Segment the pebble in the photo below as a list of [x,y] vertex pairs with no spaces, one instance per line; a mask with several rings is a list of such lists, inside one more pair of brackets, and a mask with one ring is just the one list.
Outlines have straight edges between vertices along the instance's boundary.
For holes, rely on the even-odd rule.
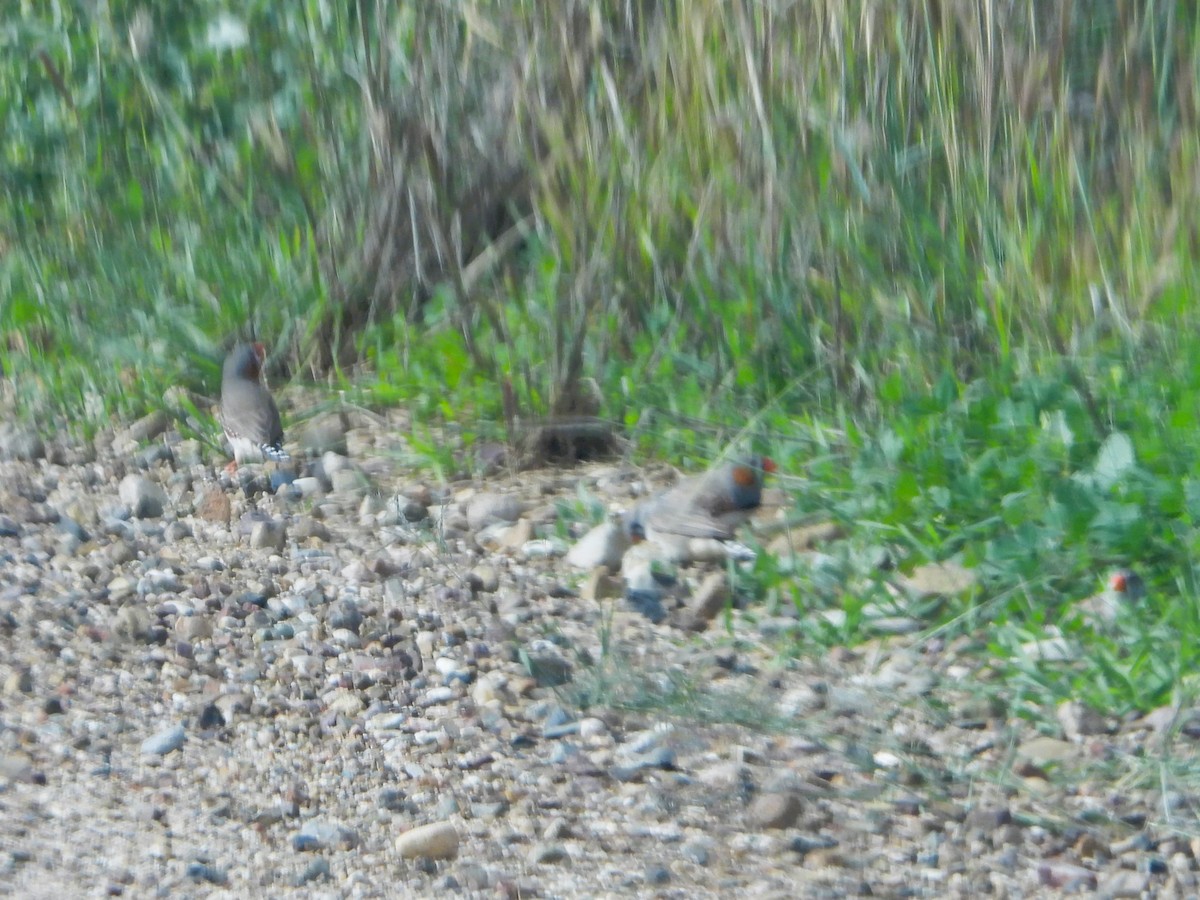
[[1080,755],[1080,750],[1079,746],[1070,742],[1044,736],[1039,736],[1021,743],[1016,749],[1017,757],[1038,766],[1042,766],[1074,759]]
[[706,866],[710,863],[712,856],[713,841],[708,838],[702,838],[685,842],[680,849],[680,853],[683,858],[699,866]]
[[332,541],[332,534],[325,524],[308,516],[301,516],[293,521],[289,528],[292,538],[298,542],[304,542],[313,540],[323,543]]
[[978,584],[978,577],[974,570],[970,570],[955,562],[941,562],[919,565],[907,576],[900,579],[900,584],[910,593],[919,599],[940,598],[949,598],[970,593]]
[[10,425],[6,425],[0,429],[0,458],[32,462],[45,458],[46,454],[45,444],[37,433],[29,429]]
[[499,588],[499,574],[494,566],[487,564],[475,566],[468,575],[468,584],[474,592],[493,593]]
[[548,539],[525,540],[516,546],[520,547],[521,555],[526,559],[548,559],[564,555],[568,548],[565,542],[556,538],[546,538]]
[[329,483],[332,493],[358,498],[364,494],[369,486],[367,479],[362,473],[352,468],[339,468],[330,475]]
[[32,692],[34,685],[32,672],[26,666],[9,672],[5,679],[3,691],[6,695],[25,694]]
[[186,876],[194,882],[206,882],[218,885],[223,885],[228,881],[225,871],[209,864],[197,862],[187,865]]
[[160,463],[173,464],[175,460],[174,455],[170,448],[164,444],[154,444],[136,452],[133,457],[134,466],[140,469],[150,469]]
[[1056,715],[1066,737],[1070,740],[1077,740],[1083,737],[1105,733],[1108,729],[1103,716],[1096,711],[1076,700],[1070,700],[1060,703],[1056,710]]
[[498,537],[497,546],[502,549],[517,550],[522,548],[533,540],[535,532],[533,522],[526,518],[522,518],[502,532]]
[[251,549],[268,549],[279,553],[283,549],[287,536],[286,528],[283,523],[275,520],[257,521],[252,528],[249,541]]
[[468,527],[473,531],[478,531],[488,525],[500,522],[509,523],[516,522],[526,508],[516,495],[485,492],[474,495],[468,502],[465,510]]
[[677,765],[677,757],[674,749],[667,746],[653,747],[642,753],[630,754],[622,762],[611,769],[610,774],[619,781],[627,782],[640,780],[648,770],[674,770]]
[[623,597],[625,586],[622,580],[610,574],[606,568],[598,568],[591,573],[580,588],[580,598],[587,602],[595,602]]
[[330,605],[326,619],[327,626],[332,629],[344,629],[357,634],[363,623],[363,616],[356,602],[349,599],[342,599]]
[[141,751],[143,755],[154,755],[163,756],[182,747],[186,740],[186,732],[183,725],[178,724],[166,728],[147,738],[141,743]]
[[337,822],[317,819],[307,821],[293,838],[293,849],[303,852],[311,852],[332,849],[352,849],[359,845],[359,837],[355,830]]
[[545,865],[559,863],[570,859],[565,847],[557,843],[538,843],[533,846],[527,855],[530,865]]
[[11,752],[9,753],[0,753],[0,778],[16,782],[30,782],[34,771],[33,761],[27,754],[19,752]]
[[713,619],[724,610],[731,596],[728,578],[723,571],[709,573],[696,591],[688,608],[690,616],[689,627],[693,630],[704,630]]
[[1078,893],[1084,891],[1095,891],[1099,885],[1096,873],[1089,869],[1067,862],[1054,861],[1040,865],[1037,870],[1039,883],[1043,886],[1071,893]]
[[164,539],[171,544],[193,536],[193,532],[191,527],[187,522],[176,520],[169,523],[164,530]]
[[296,479],[295,474],[288,470],[282,469],[278,469],[271,472],[268,479],[269,493],[276,494],[293,484]]
[[296,438],[299,444],[313,456],[322,456],[327,453],[338,458],[344,458],[347,453],[347,443],[346,436],[348,424],[345,414],[341,410],[319,414],[311,419],[300,429]]
[[319,496],[324,493],[325,488],[323,483],[320,478],[310,476],[296,478],[291,485],[302,497],[314,497]]
[[228,724],[227,720],[220,707],[216,703],[211,703],[204,706],[197,720],[197,729],[203,732],[205,732],[224,727]]
[[165,493],[159,485],[143,475],[129,474],[124,477],[120,483],[118,493],[120,501],[129,511],[132,516],[139,519],[162,517],[167,501]]
[[311,860],[302,872],[295,879],[293,883],[295,887],[302,887],[318,880],[329,881],[332,877],[329,861],[321,855]]
[[531,675],[542,687],[554,687],[568,683],[572,676],[572,665],[553,644],[546,641],[535,641],[526,651],[525,661]]
[[804,810],[804,806],[798,795],[789,792],[785,793],[764,793],[755,798],[747,812],[747,821],[752,827],[760,829],[785,829],[795,824]]
[[181,640],[193,643],[211,638],[213,633],[212,622],[205,616],[197,615],[179,617],[175,623],[175,635]]
[[114,446],[131,445],[137,445],[156,438],[168,429],[170,420],[166,412],[160,409],[152,412],[135,421],[114,436],[113,441]]
[[430,516],[428,505],[416,499],[398,496],[391,499],[383,513],[380,514],[380,524],[392,526],[410,525],[425,522]]
[[656,625],[666,620],[667,614],[663,604],[664,593],[658,588],[647,590],[639,590],[627,589],[625,599],[629,607],[635,612],[643,616]]
[[58,520],[57,525],[58,530],[74,538],[81,543],[91,540],[91,536],[87,530],[70,516],[65,515],[61,515]]
[[623,528],[611,521],[606,521],[588,531],[566,554],[565,561],[570,566],[584,570],[594,570],[602,566],[614,573],[621,567],[622,558],[631,544]]
[[110,581],[107,586],[109,597],[114,600],[122,600],[134,594],[137,587],[137,582],[130,578],[123,576],[117,576]]
[[652,864],[646,867],[644,875],[644,880],[646,884],[654,886],[661,886],[667,884],[671,881],[671,875],[669,869],[660,864]]
[[788,845],[788,850],[802,855],[806,855],[815,851],[832,849],[838,846],[838,841],[832,837],[821,835],[812,835],[803,834],[794,836]]
[[137,594],[142,595],[150,593],[177,593],[184,589],[178,575],[171,569],[149,569],[139,580],[137,586]]
[[580,738],[586,741],[595,742],[608,736],[608,727],[602,719],[595,717],[587,717],[579,722],[578,731]]
[[314,473],[328,481],[338,472],[355,470],[354,463],[344,454],[330,450],[322,453],[313,469]]
[[398,836],[395,842],[396,852],[403,858],[452,859],[458,854],[459,836],[454,826],[447,822],[437,822],[430,824],[416,827]]

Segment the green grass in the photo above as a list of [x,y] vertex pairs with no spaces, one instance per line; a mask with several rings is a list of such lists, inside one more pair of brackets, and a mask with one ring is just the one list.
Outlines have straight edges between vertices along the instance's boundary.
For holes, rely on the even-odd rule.
[[[0,117],[7,137],[0,155],[0,352],[24,417],[84,433],[159,405],[173,383],[215,393],[221,347],[251,332],[273,346],[278,373],[350,388],[357,403],[408,407],[416,450],[446,472],[478,442],[507,439],[505,389],[521,422],[577,411],[582,378],[596,379],[606,417],[632,437],[637,453],[700,468],[732,441],[756,440],[780,460],[801,510],[845,522],[846,585],[886,546],[906,565],[953,558],[981,573],[981,595],[937,609],[930,627],[983,635],[1017,696],[1080,697],[1111,710],[1144,709],[1169,700],[1196,664],[1197,373],[1196,167],[1200,13],[1181,3],[1060,3],[1049,20],[1039,3],[809,2],[777,11],[743,0],[653,5],[629,17],[627,4],[425,4],[378,14],[375,4],[246,3],[246,45],[213,47],[207,38],[223,4],[115,0],[25,8],[0,16]],[[858,611],[876,595],[843,595],[804,572],[763,560],[744,587],[759,602],[843,603],[852,612],[843,628],[809,627],[794,651],[866,638]],[[1118,563],[1138,566],[1153,590],[1115,636],[1077,634],[1068,609]],[[1029,664],[1014,649],[1050,624],[1088,641],[1089,654],[1071,665]]]

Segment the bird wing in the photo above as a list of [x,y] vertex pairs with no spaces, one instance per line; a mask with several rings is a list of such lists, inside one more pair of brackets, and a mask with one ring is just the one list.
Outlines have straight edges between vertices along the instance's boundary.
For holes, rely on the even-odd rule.
[[668,501],[672,498],[665,496],[642,514],[642,521],[647,530],[694,538],[710,538],[720,540],[727,540],[733,536],[733,532],[728,526],[704,511],[693,506],[675,506]]
[[241,385],[235,390],[222,393],[222,426],[230,433],[270,447],[278,447],[283,441],[283,431],[280,417],[276,404],[265,387],[258,383],[248,382]]

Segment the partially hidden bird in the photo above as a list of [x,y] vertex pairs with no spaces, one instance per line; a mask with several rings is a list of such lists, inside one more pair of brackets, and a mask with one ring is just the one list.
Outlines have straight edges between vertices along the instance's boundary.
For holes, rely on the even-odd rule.
[[1078,602],[1075,606],[1076,611],[1086,623],[1095,627],[1107,627],[1117,621],[1122,609],[1137,604],[1146,597],[1147,593],[1145,582],[1140,575],[1130,568],[1120,568],[1110,574],[1103,591]]
[[733,539],[736,528],[761,506],[764,476],[776,469],[774,461],[764,456],[753,456],[727,462],[701,475],[689,478],[644,500],[624,515],[623,526],[632,543],[654,542],[664,549],[668,557],[678,561],[687,561],[709,555],[698,551],[694,541],[728,542]]
[[234,469],[243,462],[286,461],[291,457],[282,449],[283,429],[278,409],[262,379],[262,367],[266,357],[264,345],[260,343],[236,345],[226,357],[223,368],[220,410],[220,421],[234,454],[234,460],[228,468]]

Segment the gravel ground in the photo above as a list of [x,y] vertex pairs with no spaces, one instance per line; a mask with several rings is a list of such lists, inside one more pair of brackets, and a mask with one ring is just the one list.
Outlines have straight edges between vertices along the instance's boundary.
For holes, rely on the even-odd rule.
[[0,893],[23,896],[656,896],[1022,896],[1096,892],[1109,896],[1176,896],[1196,893],[1195,801],[1190,791],[1155,773],[1159,757],[1194,761],[1191,720],[1177,709],[1118,723],[1066,703],[1056,729],[1007,707],[989,672],[984,639],[924,640],[902,616],[881,616],[879,641],[806,659],[779,652],[795,619],[748,609],[698,631],[722,607],[723,567],[692,567],[665,621],[655,625],[629,607],[612,577],[571,567],[562,556],[581,528],[561,520],[581,496],[621,509],[645,489],[646,473],[616,463],[439,486],[397,463],[404,448],[395,426],[375,416],[335,415],[308,424],[298,436],[301,478],[273,494],[264,489],[273,471],[244,467],[235,485],[205,464],[201,446],[176,438],[156,416],[83,447],[44,446],[30,431],[0,429]]

